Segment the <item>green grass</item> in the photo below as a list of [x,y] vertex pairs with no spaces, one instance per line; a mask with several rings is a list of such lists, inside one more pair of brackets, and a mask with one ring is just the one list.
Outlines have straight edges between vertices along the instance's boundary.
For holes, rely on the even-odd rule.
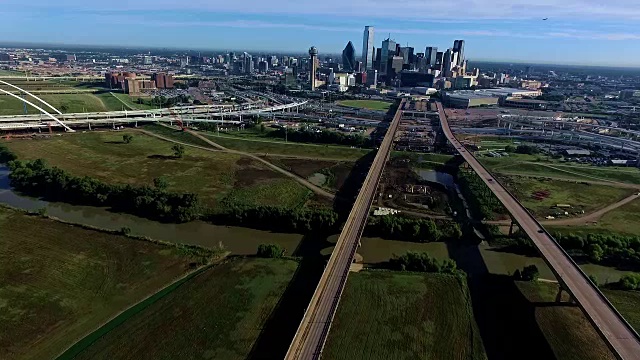
[[[96,95],[84,93],[82,94],[58,94],[38,95],[38,97],[45,101],[63,113],[98,112],[107,110],[104,103]],[[24,113],[23,106],[24,102],[7,95],[0,96],[0,115],[19,115]],[[32,98],[27,95],[26,100],[31,102],[48,111],[49,107]],[[39,114],[40,111],[27,104],[27,109],[29,114]]]
[[[538,217],[542,217],[555,214],[558,210],[550,208],[558,204],[568,204],[573,207],[570,209],[562,210],[570,213],[583,211],[589,213],[620,200],[632,194],[633,189],[624,189],[601,185],[596,185],[580,183],[570,181],[538,179],[516,176],[510,176],[503,182],[521,202]],[[536,200],[531,197],[533,193],[539,191],[549,191],[549,196],[541,200]]]
[[[104,105],[108,112],[109,111],[122,111],[123,109],[123,104],[114,96],[109,92],[100,92],[100,93],[93,94],[99,98]],[[124,107],[124,108],[128,110],[128,108]]]
[[263,184],[259,182],[248,186],[237,187],[230,192],[224,200],[229,203],[245,206],[269,205],[282,206],[288,208],[295,208],[303,206],[307,199],[312,196],[312,192],[308,189],[299,185],[296,181],[288,178],[269,181]]
[[[256,184],[280,186],[283,176],[255,160],[219,151],[209,151],[187,147],[183,159],[173,159],[172,144],[168,142],[131,130],[113,132],[94,132],[83,134],[69,134],[48,139],[34,140],[14,140],[4,143],[22,159],[32,159],[43,158],[51,165],[57,166],[77,176],[91,176],[110,183],[125,183],[139,185],[151,185],[154,178],[165,176],[169,183],[169,190],[196,193],[205,205],[214,206],[219,205],[219,201],[235,188],[242,189]],[[291,204],[291,197],[263,196],[265,192],[258,192],[252,202],[259,203],[264,200],[271,204]],[[297,183],[287,185],[290,191],[303,195],[306,189]],[[131,134],[135,137],[130,145],[122,143],[122,134]]]
[[297,262],[289,260],[261,259],[235,259],[214,267],[191,280],[140,313],[134,316],[101,338],[79,355],[76,359],[96,359],[100,358],[119,359],[159,359],[198,358],[231,360],[246,358],[270,315],[297,269]]
[[146,130],[170,139],[189,144],[215,149],[208,143],[195,136],[181,130],[176,130],[162,125],[156,124],[150,124],[143,127],[145,131]]
[[550,229],[563,233],[573,233],[586,235],[590,233],[597,233],[607,235],[613,233],[631,236],[640,236],[640,200],[635,200],[605,214],[600,219],[597,223],[582,227],[553,227]]
[[374,100],[344,100],[338,102],[338,104],[344,106],[374,110],[386,111],[391,107],[392,103],[384,101]]
[[189,267],[190,257],[180,253],[174,248],[96,231],[88,230],[0,207],[0,309],[0,359],[50,359],[120,311],[149,295],[185,273]]
[[[553,306],[534,306],[534,316],[539,328],[557,359],[575,360],[594,359],[614,359],[610,351],[578,307],[565,304]],[[554,304],[559,285],[549,283],[535,282],[516,282],[518,288],[524,297],[532,304]],[[564,301],[568,300],[565,293]]]
[[22,72],[20,72],[12,70],[2,70],[4,69],[0,70],[0,76],[23,76],[26,75]]
[[[134,100],[131,96],[127,94],[117,93],[113,93],[113,96],[123,102],[120,104],[124,103],[126,107],[130,109],[137,110],[143,110],[152,109],[155,107],[145,104],[140,104],[135,101]],[[137,97],[134,99],[136,100],[139,98]]]
[[636,331],[640,333],[640,291],[625,291],[604,289],[603,292],[608,299],[616,308]]
[[218,144],[230,149],[257,154],[278,154],[296,156],[301,156],[321,159],[323,158],[345,160],[356,160],[362,157],[370,151],[369,149],[356,149],[344,146],[309,144],[297,143],[259,139],[241,138],[237,138],[223,135],[219,136],[209,133],[202,133],[206,136]]
[[323,359],[481,359],[486,358],[478,331],[473,318],[472,311],[468,298],[466,284],[461,285],[458,279],[449,275],[370,271],[350,274],[323,353]]

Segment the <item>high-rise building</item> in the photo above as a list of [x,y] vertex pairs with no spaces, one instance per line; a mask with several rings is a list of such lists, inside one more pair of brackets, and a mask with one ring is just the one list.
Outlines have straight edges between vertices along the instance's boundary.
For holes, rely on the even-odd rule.
[[369,69],[371,70],[367,70],[366,83],[367,86],[377,86],[378,72],[378,71],[374,69]]
[[388,38],[382,42],[381,54],[380,59],[380,75],[386,75],[390,67],[390,61],[396,54],[396,42]]
[[426,47],[425,52],[425,58],[428,65],[432,66],[436,64],[436,58],[438,51],[437,52],[438,47]]
[[400,47],[399,56],[403,56],[403,64],[407,65],[413,63],[414,52],[414,48],[412,47]]
[[173,88],[174,84],[173,76],[162,72],[158,73],[156,73],[152,74],[152,80],[155,81],[156,88],[160,89],[169,88]]
[[445,77],[447,77],[451,76],[451,71],[453,67],[455,65],[453,62],[454,58],[454,54],[453,49],[449,48],[443,55],[442,63],[443,67],[442,71],[443,71]]
[[462,64],[464,60],[464,40],[454,40],[453,52],[457,54],[457,61],[454,65],[458,66],[462,65]]
[[351,72],[355,71],[356,64],[355,55],[355,49],[351,41],[349,41],[342,53],[342,62],[344,71]]
[[318,53],[317,49],[314,45],[309,49],[310,61],[310,80],[311,90],[314,91],[316,90],[316,74],[318,66],[318,61],[317,57]]
[[370,26],[365,26],[363,38],[362,58],[362,62],[364,66],[364,70],[368,70],[373,69],[373,62],[375,57],[374,52],[374,27]]
[[152,60],[151,56],[144,56],[143,60],[143,64],[146,65],[150,65],[152,64]]
[[258,65],[258,69],[260,73],[264,73],[268,72],[269,66],[269,65],[267,61],[260,61]]
[[254,67],[253,59],[251,55],[244,51],[243,56],[244,60],[243,67],[243,71],[245,74],[249,74],[253,73]]

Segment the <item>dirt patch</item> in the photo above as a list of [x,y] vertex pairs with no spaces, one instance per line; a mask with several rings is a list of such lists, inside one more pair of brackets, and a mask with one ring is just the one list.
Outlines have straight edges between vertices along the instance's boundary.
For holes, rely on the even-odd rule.
[[268,180],[273,179],[284,178],[284,176],[270,169],[266,168],[259,162],[250,158],[243,157],[236,162],[239,168],[234,175],[235,178],[234,187],[241,187],[250,186]]

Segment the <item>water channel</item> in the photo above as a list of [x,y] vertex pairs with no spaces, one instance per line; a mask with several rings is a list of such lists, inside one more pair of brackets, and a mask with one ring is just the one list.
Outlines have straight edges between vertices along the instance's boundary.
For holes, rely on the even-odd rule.
[[[112,212],[105,208],[91,207],[49,202],[20,195],[10,189],[8,176],[10,170],[0,165],[0,203],[28,211],[34,211],[45,208],[47,215],[64,221],[107,229],[116,230],[126,227],[131,229],[131,234],[174,243],[191,244],[214,248],[218,248],[220,244],[227,250],[238,255],[251,255],[255,253],[259,244],[266,243],[276,243],[284,247],[288,253],[296,255],[296,251],[303,240],[303,235],[271,232],[239,227],[214,225],[200,221],[196,221],[184,224],[165,224],[126,214]],[[444,243],[415,243],[374,238],[362,238],[362,247],[357,251],[368,265],[387,261],[394,255],[400,255],[408,251],[424,251],[439,259],[449,258],[449,247]],[[542,278],[553,279],[553,275],[541,258],[526,256],[498,251],[487,245],[479,245],[480,253],[490,273],[507,274],[533,263],[539,267]],[[595,275],[599,282],[617,281],[625,272],[612,268],[591,264],[581,265],[588,274]],[[327,238],[329,243],[335,243],[337,235]],[[321,252],[328,255],[332,248],[328,247]],[[318,241],[316,238],[308,241]]]

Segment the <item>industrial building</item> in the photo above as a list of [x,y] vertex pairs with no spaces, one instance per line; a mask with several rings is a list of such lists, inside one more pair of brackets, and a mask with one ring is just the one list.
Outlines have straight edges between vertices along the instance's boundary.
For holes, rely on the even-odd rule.
[[488,93],[482,92],[478,92],[470,91],[468,92],[453,92],[445,94],[445,101],[450,107],[461,108],[467,109],[465,108],[484,106],[493,106],[498,105],[499,97],[493,95]]

